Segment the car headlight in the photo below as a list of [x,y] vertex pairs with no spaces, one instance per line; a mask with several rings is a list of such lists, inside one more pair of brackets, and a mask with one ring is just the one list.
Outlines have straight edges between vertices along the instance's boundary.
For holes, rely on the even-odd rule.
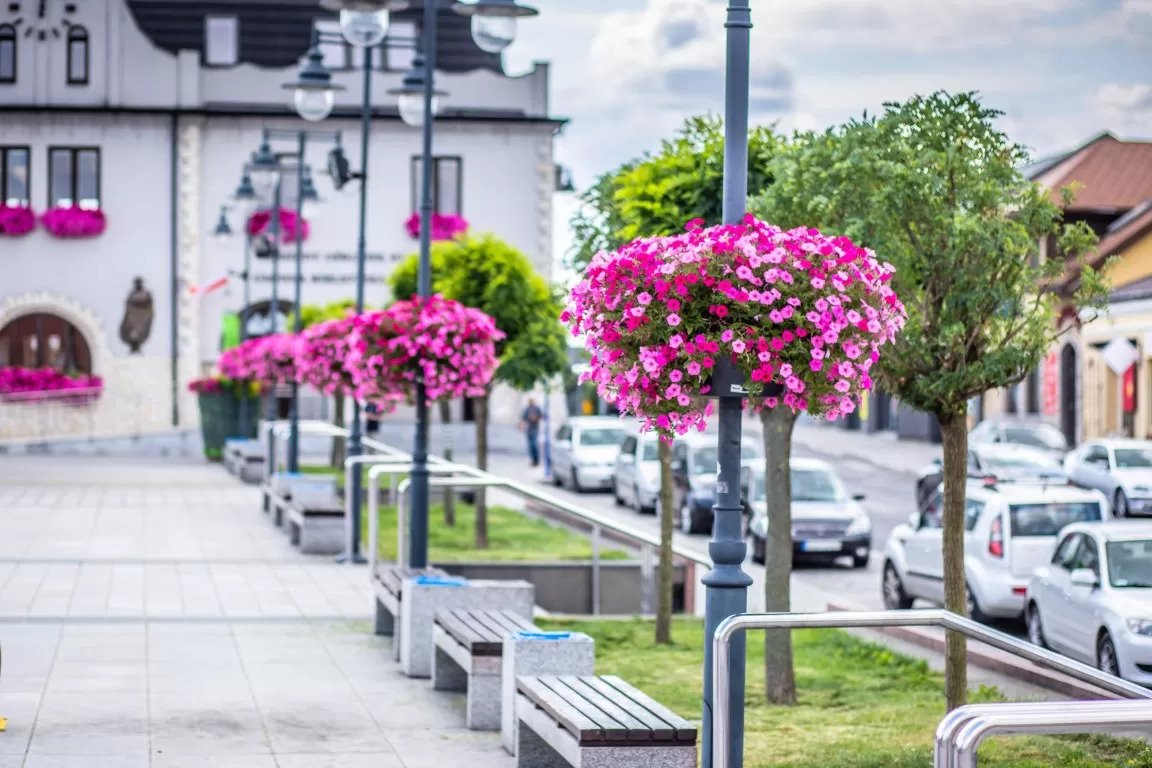
[[1126,622],[1129,631],[1136,635],[1152,636],[1152,619],[1134,618],[1128,618]]
[[845,532],[845,536],[859,536],[871,533],[872,524],[868,515],[863,513],[853,519]]

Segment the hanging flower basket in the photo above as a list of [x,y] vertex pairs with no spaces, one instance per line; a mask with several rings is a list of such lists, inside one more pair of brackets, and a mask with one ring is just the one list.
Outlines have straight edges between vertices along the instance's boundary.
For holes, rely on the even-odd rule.
[[222,376],[230,380],[241,380],[254,382],[268,386],[289,383],[295,380],[297,375],[296,356],[300,338],[293,334],[281,333],[247,340],[241,344],[222,353],[217,364]]
[[[297,217],[296,212],[286,209],[280,209],[279,214],[281,241],[287,243],[296,242],[298,235],[302,242],[308,239],[310,232],[309,222],[305,219]],[[271,224],[272,214],[271,210],[260,210],[251,214],[246,225],[248,235],[255,236],[265,233]]]
[[494,343],[503,337],[492,318],[483,312],[436,295],[425,300],[415,299],[395,303],[385,311],[367,313],[353,318],[354,330],[349,342],[351,348],[345,364],[355,383],[356,397],[373,402],[394,402],[400,398],[414,399],[417,380],[423,380],[427,401],[484,395],[498,365]]
[[11,237],[20,237],[28,234],[35,229],[36,221],[36,216],[33,210],[27,206],[12,206],[0,205],[0,235]]
[[[745,394],[755,408],[785,407],[834,420],[854,411],[862,393],[873,388],[871,370],[882,349],[903,327],[906,314],[890,284],[894,269],[845,237],[829,237],[811,228],[785,231],[749,216],[741,224],[708,227],[692,221],[682,236],[638,239],[611,253],[598,254],[572,293],[562,317],[575,335],[583,335],[592,360],[582,379],[595,382],[600,395],[666,438],[704,427],[713,407],[708,396]],[[727,391],[713,390],[722,381]]]
[[15,402],[62,401],[70,404],[81,405],[91,403],[102,394],[103,382],[100,376],[84,375],[70,376],[50,368],[32,369],[18,367],[0,368],[0,400]]
[[[458,215],[448,214],[444,215],[435,213],[431,217],[431,241],[450,240],[466,232],[469,227],[467,220]],[[421,217],[419,213],[413,213],[405,222],[406,229],[411,239],[417,239],[420,234]]]
[[64,239],[94,237],[103,234],[106,228],[106,217],[102,210],[96,209],[87,209],[73,206],[49,208],[41,217],[41,222],[47,231],[55,237]]

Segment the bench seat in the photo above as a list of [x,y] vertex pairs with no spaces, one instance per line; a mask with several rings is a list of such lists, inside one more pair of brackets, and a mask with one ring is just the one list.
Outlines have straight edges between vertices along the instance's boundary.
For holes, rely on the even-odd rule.
[[393,650],[395,659],[399,660],[399,638],[395,636],[397,631],[401,600],[401,587],[404,579],[422,576],[431,576],[442,577],[447,575],[442,569],[431,567],[421,569],[405,567],[389,563],[382,563],[377,565],[373,580],[376,599],[375,614],[375,634],[383,636],[394,636]]
[[517,678],[516,714],[519,721],[518,765],[522,768],[557,768],[568,765],[578,768],[649,768],[657,765],[669,768],[696,768],[697,728],[616,676],[544,676]]
[[501,726],[501,694],[504,639],[523,631],[532,632],[540,631],[528,619],[514,612],[505,610],[449,610],[436,613],[433,631],[434,653],[432,664],[432,679],[435,690],[466,691],[466,726],[475,730],[499,730]]
[[287,526],[290,542],[299,547],[302,554],[336,555],[344,551],[346,534],[344,505],[337,499],[333,498],[321,503],[310,501],[307,505],[294,501],[288,501],[286,505]]

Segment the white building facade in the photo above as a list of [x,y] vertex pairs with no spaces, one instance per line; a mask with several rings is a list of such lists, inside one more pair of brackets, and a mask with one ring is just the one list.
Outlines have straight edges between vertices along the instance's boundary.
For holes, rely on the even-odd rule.
[[[255,327],[270,304],[272,267],[268,259],[251,259],[249,308],[242,306],[246,211],[232,205],[228,215],[236,236],[224,240],[211,237],[223,204],[227,204],[264,128],[339,130],[346,155],[359,172],[362,77],[357,53],[336,42],[323,45],[326,59],[343,90],[332,117],[320,125],[295,119],[284,83],[294,80],[315,28],[334,32],[336,19],[311,0],[196,2],[188,0],[23,0],[0,6],[0,205],[44,211],[69,206],[102,211],[107,227],[97,236],[60,238],[40,224],[27,235],[0,231],[0,367],[51,367],[103,377],[102,397],[89,405],[0,404],[0,439],[61,435],[114,435],[143,433],[196,424],[196,405],[185,385],[209,369],[217,357],[225,314],[240,313]],[[474,232],[492,232],[524,251],[546,277],[552,266],[551,202],[555,184],[553,138],[561,123],[549,116],[547,64],[515,78],[504,73],[499,56],[482,52],[471,41],[467,19],[444,10],[441,17],[437,86],[445,92],[435,134],[437,210],[465,216]],[[368,177],[366,303],[380,306],[390,300],[385,282],[394,265],[417,248],[403,223],[416,208],[420,132],[402,124],[389,89],[398,86],[413,57],[410,45],[393,44],[376,52],[371,85],[374,111]],[[311,232],[303,247],[303,304],[325,304],[354,296],[359,181],[337,192],[323,173],[332,142],[315,139],[305,153],[322,200],[304,208]],[[134,353],[118,332],[136,277],[152,296],[153,320],[147,340]],[[293,299],[294,245],[282,246],[278,290],[281,301]],[[393,13],[392,43],[419,35],[420,11]],[[202,289],[224,278],[228,284],[207,294]],[[295,149],[291,141],[273,149]]]

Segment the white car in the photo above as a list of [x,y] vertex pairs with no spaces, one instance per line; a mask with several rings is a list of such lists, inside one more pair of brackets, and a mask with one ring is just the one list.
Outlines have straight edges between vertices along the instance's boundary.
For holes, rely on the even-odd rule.
[[611,487],[613,468],[621,442],[635,431],[631,424],[616,417],[572,417],[558,429],[552,452],[553,483],[558,487],[567,484],[573,491],[604,490]]
[[1152,522],[1109,522],[1072,525],[1064,530],[1049,564],[1036,570],[1028,587],[1027,618],[1029,639],[1036,644],[1059,652],[1135,683],[1152,686]]
[[1085,442],[1065,458],[1064,467],[1069,478],[1079,486],[1100,490],[1110,501],[1117,517],[1152,514],[1152,442],[1124,439],[1104,439]]
[[[968,482],[965,515],[965,569],[969,599],[968,612],[974,619],[1019,618],[1023,615],[1028,582],[1034,569],[1048,562],[1057,535],[1069,524],[1108,519],[1111,513],[1106,499],[1098,492],[1062,485],[1050,485]],[[909,608],[917,598],[940,605],[944,603],[942,539],[942,515],[937,507],[932,506],[893,530],[886,545],[882,582],[883,603],[890,609]]]
[[621,443],[614,467],[612,481],[613,495],[617,504],[630,507],[641,513],[655,513],[660,485],[660,474],[658,438],[654,433],[632,434]]

